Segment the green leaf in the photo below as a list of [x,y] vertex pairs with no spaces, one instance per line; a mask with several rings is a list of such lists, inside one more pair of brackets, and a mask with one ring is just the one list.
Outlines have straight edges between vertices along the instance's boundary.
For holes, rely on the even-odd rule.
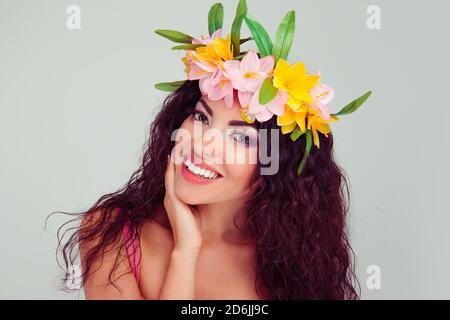
[[280,24],[277,30],[275,40],[273,51],[274,58],[276,63],[279,58],[286,59],[291,49],[294,37],[295,29],[295,11],[289,11],[284,18]]
[[349,114],[355,111],[356,110],[368,99],[372,92],[370,90],[363,95],[356,99],[351,102],[343,108],[337,113],[331,115],[336,115],[336,116]]
[[242,44],[248,41],[253,40],[253,38],[252,37],[248,37],[246,38],[240,39],[240,44]]
[[174,50],[194,50],[199,47],[205,46],[205,44],[185,44],[181,45],[175,46],[170,49]]
[[245,21],[252,34],[258,48],[261,57],[267,56],[272,54],[273,48],[273,44],[271,39],[267,32],[261,24],[247,14],[244,18]]
[[301,136],[305,133],[306,133],[306,129],[305,131],[301,131],[298,126],[294,129],[294,130],[290,135],[291,140],[294,142]]
[[246,0],[240,0],[237,7],[236,11],[236,15],[234,19],[232,24],[231,35],[231,40],[233,47],[233,55],[236,56],[240,54],[240,44],[242,44],[242,38],[239,42],[240,36],[241,26],[248,9],[247,6]]
[[278,89],[273,86],[272,79],[270,78],[266,78],[262,84],[259,96],[259,102],[262,106],[263,105],[273,100],[278,93]]
[[223,5],[220,3],[216,3],[211,7],[209,12],[208,15],[208,25],[209,35],[211,36],[215,31],[223,27],[224,12]]
[[249,52],[247,51],[243,52],[239,55],[237,56],[235,56],[233,58],[233,60],[240,60]]
[[184,84],[186,80],[181,80],[183,81],[165,82],[155,84],[155,88],[159,90],[171,92],[175,91]]
[[301,173],[305,165],[305,164],[310,152],[312,144],[312,137],[311,130],[306,130],[306,143],[304,155],[298,167],[297,171],[297,175],[300,176]]
[[192,41],[193,37],[185,34],[181,32],[173,30],[157,29],[159,30],[155,30],[155,33],[170,40],[174,42],[181,43],[189,43],[189,45]]

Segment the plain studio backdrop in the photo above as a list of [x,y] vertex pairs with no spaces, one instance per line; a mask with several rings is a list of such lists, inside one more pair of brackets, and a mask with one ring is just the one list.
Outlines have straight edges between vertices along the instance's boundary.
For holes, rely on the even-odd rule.
[[[59,290],[61,271],[55,261],[56,230],[68,217],[55,214],[44,230],[45,217],[53,211],[77,212],[86,210],[102,195],[120,189],[139,166],[149,127],[166,94],[153,88],[155,83],[185,79],[182,51],[170,51],[172,43],[154,33],[155,29],[176,29],[195,36],[207,35],[207,12],[215,1],[85,0],[0,0],[0,196],[1,200],[0,249],[0,299],[83,299],[83,293],[66,293]],[[337,95],[331,107],[333,113],[369,89],[374,93],[360,109],[330,125],[335,139],[335,156],[350,178],[351,203],[349,220],[351,240],[357,259],[357,272],[362,288],[362,299],[450,299],[450,271],[448,188],[450,162],[448,84],[450,52],[446,33],[450,6],[449,1],[365,0],[282,0],[272,1],[248,0],[249,13],[261,22],[273,37],[280,21],[289,10],[294,9],[297,15],[296,35],[289,61],[303,60],[310,69],[322,71],[322,80],[336,89]],[[226,35],[230,30],[238,0],[224,1]],[[80,11],[80,29],[67,28],[68,8],[74,4]],[[367,22],[378,9],[380,28],[369,28]],[[244,23],[242,36],[251,35]],[[379,287],[372,285],[375,276],[380,280]]]

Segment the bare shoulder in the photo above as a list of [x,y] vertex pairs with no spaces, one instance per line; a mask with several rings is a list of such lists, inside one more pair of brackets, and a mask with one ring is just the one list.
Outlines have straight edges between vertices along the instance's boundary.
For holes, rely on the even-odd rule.
[[98,246],[102,241],[102,229],[103,229],[116,218],[119,213],[118,209],[113,210],[107,216],[102,208],[95,211],[85,215],[82,219],[80,223],[79,230],[79,237],[80,257],[83,259],[86,253],[93,248]]
[[171,250],[173,243],[173,239],[170,224],[164,211],[161,209],[157,211],[157,212],[154,218],[147,221],[141,226],[141,246],[149,251],[162,250]]
[[[80,225],[80,257],[83,271],[88,272],[83,282],[86,299],[142,299],[138,284],[135,279],[126,255],[125,249],[120,240],[108,244],[104,243],[102,238],[104,230],[101,225],[110,223],[119,212],[116,210],[112,211],[111,215],[105,216],[101,209],[84,217]],[[87,265],[91,266],[88,271]],[[99,253],[93,254],[95,252]]]
[[140,267],[141,269],[141,273],[140,286],[142,295],[150,299],[157,299],[159,293],[163,284],[164,279],[170,260],[170,256],[173,249],[173,237],[169,222],[164,219],[165,211],[158,211],[155,216],[141,225],[140,232],[140,244],[142,256]]
[[119,213],[119,209],[115,209],[111,210],[107,216],[106,216],[104,211],[103,208],[98,208],[98,209],[84,216],[81,221],[80,225],[80,229],[86,228],[91,228],[103,221],[105,222],[112,221],[116,218]]

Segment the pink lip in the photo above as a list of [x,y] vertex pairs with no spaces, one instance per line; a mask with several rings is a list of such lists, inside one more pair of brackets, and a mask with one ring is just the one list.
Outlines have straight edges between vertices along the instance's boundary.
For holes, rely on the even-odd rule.
[[[218,179],[220,179],[220,177],[216,179],[203,178],[197,175],[196,175],[187,169],[185,164],[181,162],[181,172],[183,177],[188,181],[195,184],[204,185],[211,183]],[[196,164],[196,166],[210,170],[214,172],[218,172],[205,164]],[[191,160],[194,164],[193,156],[191,156]],[[187,158],[186,156],[183,158]]]

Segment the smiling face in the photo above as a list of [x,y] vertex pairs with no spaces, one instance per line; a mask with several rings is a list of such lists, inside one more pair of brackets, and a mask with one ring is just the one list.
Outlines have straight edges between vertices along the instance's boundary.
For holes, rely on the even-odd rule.
[[257,169],[258,139],[258,130],[255,125],[246,124],[241,117],[239,109],[239,103],[236,99],[231,109],[227,108],[223,100],[211,101],[203,96],[196,104],[193,112],[182,124],[176,135],[176,144],[174,153],[175,169],[175,191],[178,197],[187,204],[195,205],[231,201],[246,197],[250,191],[250,184],[251,178]]

